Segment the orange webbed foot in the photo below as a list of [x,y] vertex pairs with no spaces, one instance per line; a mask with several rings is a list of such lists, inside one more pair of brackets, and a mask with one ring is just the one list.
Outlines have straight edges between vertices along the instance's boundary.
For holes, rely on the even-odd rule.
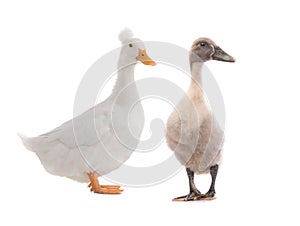
[[124,190],[119,188],[121,187],[117,185],[100,185],[98,179],[94,174],[95,173],[89,173],[87,174],[90,180],[90,182],[88,186],[90,188],[91,192],[102,194],[121,194],[123,191]]

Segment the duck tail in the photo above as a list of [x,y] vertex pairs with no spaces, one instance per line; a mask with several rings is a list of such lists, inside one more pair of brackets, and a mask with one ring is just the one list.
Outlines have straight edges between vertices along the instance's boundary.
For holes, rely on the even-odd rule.
[[28,150],[33,151],[34,151],[33,149],[33,145],[32,138],[30,138],[26,136],[19,133],[18,134],[18,135],[21,139],[23,144]]

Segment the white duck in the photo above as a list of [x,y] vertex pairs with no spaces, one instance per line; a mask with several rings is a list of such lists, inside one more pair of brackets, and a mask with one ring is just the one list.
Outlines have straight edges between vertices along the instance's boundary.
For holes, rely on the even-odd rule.
[[145,47],[143,43],[140,39],[132,38],[133,34],[130,30],[126,29],[120,33],[119,38],[123,45],[119,58],[118,65],[118,75],[116,83],[111,95],[107,99],[80,115],[49,132],[36,137],[31,138],[21,135],[20,136],[26,148],[36,153],[47,172],[55,175],[67,177],[80,182],[90,182],[89,186],[93,192],[104,194],[120,194],[122,191],[119,186],[99,184],[98,177],[106,174],[120,167],[130,156],[137,145],[144,125],[144,115],[142,105],[139,101],[139,96],[134,79],[134,68],[138,61],[140,61],[145,64],[154,66],[156,64],[146,53]]
[[[199,38],[193,42],[190,52],[190,64],[192,77],[190,86],[187,93],[188,99],[182,99],[171,114],[167,122],[166,137],[169,147],[175,152],[175,156],[186,169],[189,180],[189,185],[190,191],[188,195],[172,199],[175,201],[187,201],[203,199],[212,199],[215,194],[215,182],[218,170],[218,166],[221,162],[222,150],[224,134],[205,100],[205,96],[201,87],[201,72],[204,62],[211,60],[216,60],[229,62],[233,62],[236,60],[226,53],[211,40],[207,38]],[[194,173],[199,174],[205,174],[210,172],[212,179],[211,185],[209,190],[206,194],[202,194],[196,187],[194,183]]]

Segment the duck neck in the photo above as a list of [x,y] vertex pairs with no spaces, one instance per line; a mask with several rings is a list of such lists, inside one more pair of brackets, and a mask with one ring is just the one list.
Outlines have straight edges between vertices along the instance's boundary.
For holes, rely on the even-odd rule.
[[191,72],[192,77],[191,78],[190,90],[193,90],[193,93],[195,93],[195,90],[199,95],[203,95],[202,86],[202,68],[204,63],[202,62],[194,62],[190,64]]
[[[136,85],[134,82],[134,77],[135,63],[129,63],[125,61],[121,56],[118,63],[118,74],[116,82],[112,92],[112,96],[118,96],[118,98],[125,99],[123,98],[129,97],[135,94],[137,94],[137,90]],[[122,95],[120,92],[127,87],[128,86],[126,90],[126,95]],[[130,93],[127,92],[130,91]]]

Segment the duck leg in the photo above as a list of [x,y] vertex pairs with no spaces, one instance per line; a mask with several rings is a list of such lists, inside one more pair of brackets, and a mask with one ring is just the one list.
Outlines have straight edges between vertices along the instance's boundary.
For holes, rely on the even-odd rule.
[[96,177],[94,173],[89,173],[87,174],[90,180],[90,184],[87,186],[90,187],[91,192],[102,194],[121,194],[123,190],[119,188],[121,187],[117,185],[100,185],[99,182],[98,178]]
[[192,201],[197,200],[201,198],[201,193],[196,187],[194,181],[194,172],[188,168],[186,168],[186,171],[189,179],[189,183],[190,193],[187,195],[178,197],[173,199],[173,201]]
[[215,166],[211,166],[210,171],[211,176],[212,180],[211,185],[208,192],[200,198],[205,200],[209,200],[213,199],[216,193],[215,190],[215,181],[217,176],[218,170],[218,165],[213,165]]

